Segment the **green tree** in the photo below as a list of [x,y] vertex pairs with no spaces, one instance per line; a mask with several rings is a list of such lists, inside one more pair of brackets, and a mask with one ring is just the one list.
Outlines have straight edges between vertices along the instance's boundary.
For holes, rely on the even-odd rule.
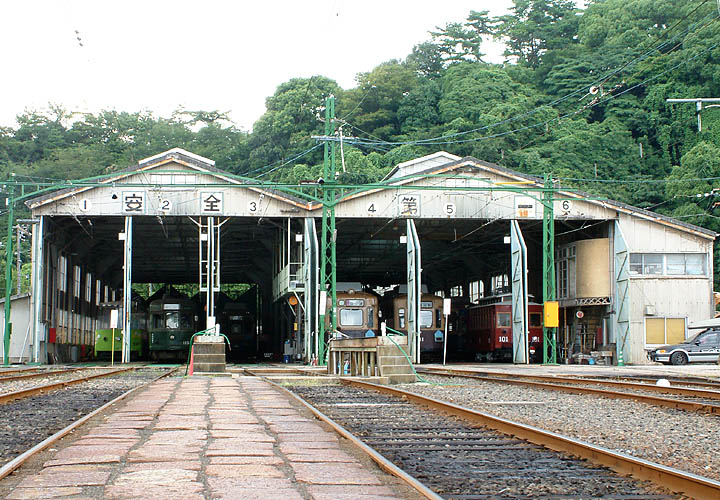
[[546,52],[550,50],[564,48],[569,44],[576,43],[576,38],[578,23],[578,11],[573,0],[513,0],[512,14],[497,18],[498,25],[495,30],[495,35],[504,41],[507,48],[504,54],[508,57],[514,57],[521,64],[536,68],[540,65]]
[[[311,78],[296,78],[280,85],[274,94],[266,100],[266,112],[256,121],[252,134],[248,137],[249,159],[245,172],[264,168],[278,161],[285,160],[314,145],[314,141],[309,136],[324,134],[324,125],[321,121],[324,117],[324,101],[327,96],[339,94],[341,90],[333,80],[318,75]],[[322,151],[314,158],[319,159]]]

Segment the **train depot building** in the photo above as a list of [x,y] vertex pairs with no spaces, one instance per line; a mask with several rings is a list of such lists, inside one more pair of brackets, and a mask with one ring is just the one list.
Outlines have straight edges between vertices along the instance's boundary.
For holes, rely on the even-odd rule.
[[[554,277],[553,297],[559,304],[559,326],[552,330],[558,362],[648,363],[647,349],[688,338],[688,324],[713,317],[713,232],[642,209],[545,184],[543,180],[473,158],[440,152],[397,165],[383,182],[363,188],[338,186],[335,204],[335,227],[323,246],[323,184],[316,178],[296,187],[256,183],[216,169],[212,160],[175,148],[98,181],[46,192],[25,201],[32,212],[33,255],[32,300],[24,361],[57,362],[92,356],[99,333],[117,322],[118,329],[132,330],[134,315],[150,324],[152,314],[138,309],[129,290],[133,284],[197,284],[200,294],[187,318],[197,330],[217,324],[224,335],[233,334],[221,319],[243,315],[227,311],[220,291],[224,284],[252,284],[246,299],[253,318],[242,327],[246,338],[236,355],[247,361],[291,359],[310,363],[325,346],[318,332],[327,306],[321,303],[320,268],[329,248],[335,249],[337,293],[355,294],[338,317],[338,331],[349,331],[359,320],[367,338],[382,334],[379,322],[389,322],[402,331],[406,315],[415,310],[419,316],[432,294],[453,299],[449,318],[439,312],[428,319],[430,337],[422,336],[421,362],[435,361],[445,340],[449,359],[483,360],[495,358],[498,353],[474,339],[494,305],[493,327],[507,338],[511,362],[538,362],[527,348],[542,331],[542,302],[548,296],[549,274]],[[359,297],[366,293],[377,297],[376,320],[358,319]],[[119,356],[126,361],[149,353],[131,349],[130,336],[121,337]],[[416,287],[406,311],[391,302],[409,286]],[[25,327],[15,326],[12,335],[25,334]]]

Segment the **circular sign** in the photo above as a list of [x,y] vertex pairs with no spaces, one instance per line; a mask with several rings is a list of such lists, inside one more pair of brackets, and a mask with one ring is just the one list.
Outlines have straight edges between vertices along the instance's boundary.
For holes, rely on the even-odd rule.
[[584,316],[584,312],[579,310],[579,311],[576,312],[576,316],[578,319],[582,319]]
[[171,200],[167,199],[162,199],[159,201],[159,205],[158,210],[162,212],[168,212],[172,211],[172,204]]
[[290,296],[288,300],[289,304],[293,306],[297,305],[298,301],[298,299],[294,296]]
[[89,199],[85,198],[79,201],[79,209],[84,212],[88,212],[92,207],[92,203]]

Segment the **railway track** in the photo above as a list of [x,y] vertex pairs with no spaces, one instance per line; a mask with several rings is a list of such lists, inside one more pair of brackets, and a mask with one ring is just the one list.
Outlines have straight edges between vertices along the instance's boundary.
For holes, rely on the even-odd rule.
[[[714,481],[592,445],[570,438],[401,390],[343,378],[344,383],[353,386],[295,386],[291,389],[317,407],[318,416],[336,421],[409,474],[422,482],[443,498],[453,499],[541,497],[548,498],[589,497],[655,499],[676,497],[667,490],[662,491],[644,481],[648,480],[694,498],[719,498],[720,482]],[[609,467],[623,474],[631,474],[642,482],[613,473],[604,467]],[[595,466],[567,454],[591,461]]]
[[[123,368],[103,371],[102,372],[67,380],[62,380],[9,392],[0,393],[0,404],[19,399],[25,398],[82,383],[96,378],[107,377],[136,369],[136,367]],[[69,370],[62,373],[71,373],[79,369]]]
[[[30,373],[23,373],[28,370],[23,370],[15,372],[9,376],[4,376],[6,372],[0,372],[0,383],[22,380],[33,378],[46,377],[71,373],[89,369],[86,367],[82,367],[80,368],[72,368],[56,370],[51,370],[33,371]],[[13,374],[18,373],[20,374]]]
[[8,369],[0,369],[0,376],[3,375],[19,373],[26,373],[33,372],[46,369],[39,367],[32,367],[30,368]]
[[131,369],[117,370],[101,376],[120,375],[107,381],[98,380],[98,376],[90,377],[86,381],[93,386],[76,385],[63,392],[46,392],[36,396],[13,401],[3,405],[4,424],[0,427],[0,479],[4,478],[36,454],[50,446],[79,427],[91,418],[129,395],[133,392],[159,379],[174,374],[179,368],[164,370],[158,376],[158,369],[135,367]]
[[[419,373],[429,374],[447,377],[458,377],[495,383],[501,383],[539,388],[579,394],[592,394],[611,398],[628,399],[665,407],[715,414],[720,414],[720,391],[702,388],[680,387],[664,387],[642,383],[588,378],[524,375],[513,378],[497,374],[481,373],[470,370],[441,369],[436,368],[417,369]],[[592,386],[602,386],[607,388],[602,389]]]

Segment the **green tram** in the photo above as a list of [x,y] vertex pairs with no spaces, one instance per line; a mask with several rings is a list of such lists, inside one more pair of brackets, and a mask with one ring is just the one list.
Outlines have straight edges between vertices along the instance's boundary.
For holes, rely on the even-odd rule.
[[151,301],[148,310],[148,325],[150,357],[154,360],[183,360],[187,357],[191,339],[194,333],[198,332],[198,306],[192,299],[166,296],[161,299]]
[[[144,304],[141,299],[132,301],[131,324],[131,342],[130,351],[132,360],[137,360],[147,354],[147,315]],[[120,359],[122,352],[123,333],[121,328],[104,328],[95,330],[94,348],[94,359]],[[110,324],[111,310],[118,310],[118,318],[122,318],[122,311],[123,307],[121,301],[101,303],[103,321],[106,325]],[[113,349],[115,354],[112,356]]]

